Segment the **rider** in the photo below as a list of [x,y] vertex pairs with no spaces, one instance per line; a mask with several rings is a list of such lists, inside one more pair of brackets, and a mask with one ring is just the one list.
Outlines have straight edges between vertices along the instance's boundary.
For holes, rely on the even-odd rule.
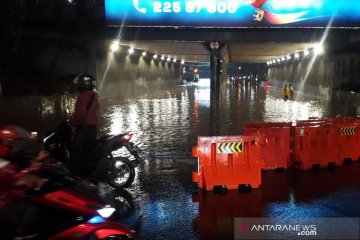
[[11,125],[0,126],[0,226],[10,232],[14,229],[18,233],[26,233],[26,230],[32,230],[35,224],[34,217],[38,212],[36,207],[32,204],[25,200],[26,195],[24,190],[41,187],[44,182],[44,180],[34,174],[41,168],[41,161],[47,158],[48,154],[41,150],[38,155],[32,159],[28,157],[34,156],[38,149],[33,146],[37,146],[36,139],[32,138],[30,133],[19,127]]
[[92,144],[95,142],[97,133],[99,104],[98,99],[95,87],[96,87],[96,81],[93,76],[86,74],[77,75],[73,81],[79,93],[76,103],[74,114],[70,117],[69,122],[73,129],[74,135],[74,139],[72,148],[70,168],[75,175],[82,177],[88,177],[91,170],[89,162],[91,158],[89,149],[92,149]]

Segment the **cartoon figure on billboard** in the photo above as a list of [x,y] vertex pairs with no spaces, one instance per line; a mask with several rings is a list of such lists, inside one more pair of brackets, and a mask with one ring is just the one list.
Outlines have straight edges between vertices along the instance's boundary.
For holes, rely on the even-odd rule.
[[303,11],[294,13],[280,14],[275,14],[268,11],[264,9],[264,4],[265,6],[268,1],[269,0],[251,0],[248,4],[254,7],[255,9],[254,20],[261,22],[265,17],[265,20],[273,24],[287,24],[302,21],[307,19],[305,18],[301,18],[309,12],[307,11]]
[[265,10],[262,10],[263,5],[268,1],[266,0],[252,0],[248,3],[257,9],[255,11],[254,20],[257,21],[262,21],[264,17],[265,12],[263,11]]

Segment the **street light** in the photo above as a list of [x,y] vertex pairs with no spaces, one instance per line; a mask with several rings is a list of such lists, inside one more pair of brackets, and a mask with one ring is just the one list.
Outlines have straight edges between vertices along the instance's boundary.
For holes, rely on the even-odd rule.
[[142,54],[142,55],[144,58],[147,54],[145,50]]
[[119,41],[115,41],[117,40],[113,41],[111,45],[110,46],[111,51],[114,52],[118,51],[119,49]]
[[128,50],[129,54],[135,53],[134,52],[134,48],[131,48]]
[[320,44],[318,45],[314,48],[314,51],[315,55],[319,55],[324,53],[324,47]]

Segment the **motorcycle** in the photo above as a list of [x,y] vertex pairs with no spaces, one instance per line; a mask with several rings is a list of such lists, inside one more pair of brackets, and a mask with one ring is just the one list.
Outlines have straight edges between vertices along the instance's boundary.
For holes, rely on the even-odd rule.
[[108,220],[109,217],[114,213],[115,209],[110,206],[105,204],[88,188],[81,184],[72,177],[61,163],[52,162],[47,164],[47,170],[39,172],[39,176],[46,180],[40,189],[32,189],[27,191],[27,201],[35,205],[38,213],[41,213],[41,217],[36,218],[36,226],[31,233],[31,235],[26,236],[26,239],[49,239],[53,240],[58,239],[132,239],[134,232],[126,226],[119,223]]
[[[130,186],[135,178],[135,168],[143,161],[138,152],[140,150],[131,140],[133,134],[127,132],[126,134],[108,135],[102,137],[96,140],[89,156],[92,156],[92,166],[94,177],[108,184],[115,189],[126,188]],[[57,129],[48,133],[43,140],[44,148],[50,153],[51,157],[63,162],[69,167],[70,160],[70,154],[72,143],[72,131],[68,121],[64,120],[57,128]],[[132,156],[134,160],[130,160],[128,156],[114,156],[113,152],[123,148],[125,148],[130,157]]]

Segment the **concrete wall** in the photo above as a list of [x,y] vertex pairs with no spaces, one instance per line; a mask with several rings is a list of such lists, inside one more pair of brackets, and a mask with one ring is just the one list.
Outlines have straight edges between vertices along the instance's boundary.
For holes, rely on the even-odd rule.
[[321,56],[315,58],[311,56],[303,60],[289,63],[278,64],[269,68],[268,71],[269,79],[271,84],[280,88],[283,88],[285,84],[292,84],[297,94],[311,95],[316,97],[329,99],[340,94],[336,92],[360,92],[360,56],[357,54],[329,54]]
[[115,53],[98,50],[96,61],[96,73],[98,81],[98,88],[100,96],[107,97],[117,97],[126,98],[139,95],[152,93],[155,90],[160,90],[181,83],[181,65],[177,63],[155,60],[151,57],[142,57],[139,53],[132,55],[130,55],[126,52]]
[[338,60],[336,64],[338,66],[334,69],[338,71],[337,72],[339,76],[340,82],[340,87],[338,84],[334,86],[337,89],[350,90],[352,85],[352,87],[356,87],[356,86],[360,87],[360,56],[358,53],[357,55],[353,54],[344,54],[340,55]]
[[114,53],[105,51],[105,41],[94,41],[88,40],[84,45],[84,50],[73,48],[60,48],[56,46],[32,46],[25,48],[21,53],[21,64],[14,70],[15,74],[4,79],[0,79],[0,95],[36,95],[61,94],[76,91],[72,83],[72,79],[78,74],[83,73],[87,73],[96,76],[100,95],[104,97],[128,97],[151,92],[154,89],[161,89],[181,82],[180,77],[180,63],[166,62],[158,60],[153,60],[151,56],[145,58],[141,56],[142,51],[131,56],[126,52]]
[[333,87],[334,83],[334,59],[330,55],[325,55],[314,58],[315,57],[310,56],[305,59],[288,63],[278,64],[268,69],[268,75],[270,83],[271,84],[278,87],[283,88],[285,84],[293,84],[295,91],[297,91],[301,94],[308,94],[330,99],[332,92],[330,91]]

